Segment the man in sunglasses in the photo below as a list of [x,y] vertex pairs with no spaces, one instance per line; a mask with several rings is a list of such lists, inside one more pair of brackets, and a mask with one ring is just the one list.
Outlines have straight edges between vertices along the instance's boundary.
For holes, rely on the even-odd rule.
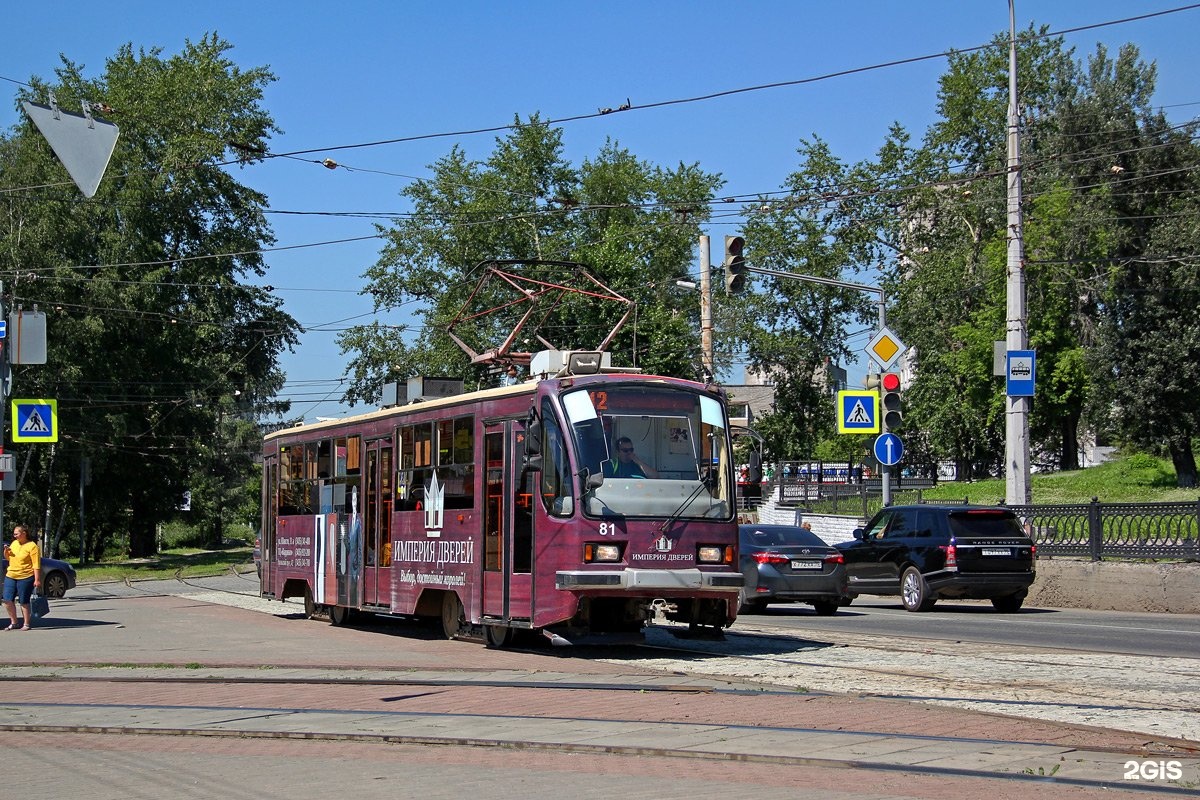
[[657,471],[647,465],[637,456],[632,442],[629,437],[621,436],[615,442],[616,457],[605,461],[603,465],[604,477],[627,478],[638,478],[642,479],[659,477]]

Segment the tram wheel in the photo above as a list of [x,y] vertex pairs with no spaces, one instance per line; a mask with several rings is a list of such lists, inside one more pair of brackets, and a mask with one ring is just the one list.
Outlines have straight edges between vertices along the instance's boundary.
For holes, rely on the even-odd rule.
[[352,620],[354,613],[352,609],[341,606],[331,606],[329,609],[330,619],[332,624],[339,627],[348,625]]
[[443,632],[447,639],[455,639],[462,631],[465,625],[464,609],[456,593],[452,591],[448,591],[443,594],[441,613]]
[[304,601],[304,611],[306,619],[311,619],[317,614],[317,608],[310,588],[306,586],[303,599]]
[[485,630],[486,640],[489,647],[500,649],[505,648],[512,644],[514,639],[515,631],[507,626],[491,625],[486,625]]

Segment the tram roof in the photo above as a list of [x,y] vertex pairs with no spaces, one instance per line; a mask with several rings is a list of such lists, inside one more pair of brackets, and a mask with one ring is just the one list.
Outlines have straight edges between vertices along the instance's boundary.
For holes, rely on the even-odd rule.
[[[486,388],[454,395],[381,408],[359,414],[311,423],[300,423],[265,434],[264,441],[299,433],[307,433],[328,429],[334,429],[350,424],[361,424],[392,416],[401,416],[439,408],[499,399],[533,393],[542,380],[531,379],[512,386]],[[705,385],[684,379],[631,373],[604,373],[603,377],[609,380],[618,379],[631,379],[648,383],[675,381],[694,384],[700,387]],[[574,380],[582,382],[595,376],[573,376]],[[545,380],[559,380],[554,377]]]

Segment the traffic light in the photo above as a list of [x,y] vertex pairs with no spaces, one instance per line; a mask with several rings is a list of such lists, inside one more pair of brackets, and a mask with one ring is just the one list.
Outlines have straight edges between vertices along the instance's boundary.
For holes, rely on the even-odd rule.
[[745,286],[746,276],[746,263],[743,252],[745,242],[743,236],[727,236],[725,238],[725,258],[724,263],[726,291],[730,294],[736,294],[741,292]]
[[901,406],[901,381],[898,373],[884,373],[879,376],[879,381],[882,392],[881,404],[883,429],[888,432],[899,428],[903,419],[903,412]]

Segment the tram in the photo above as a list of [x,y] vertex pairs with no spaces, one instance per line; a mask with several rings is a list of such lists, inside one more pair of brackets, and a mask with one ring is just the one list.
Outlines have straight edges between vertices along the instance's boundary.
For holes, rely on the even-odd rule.
[[517,631],[536,631],[558,644],[637,639],[655,615],[714,633],[734,622],[742,576],[738,569],[734,471],[725,393],[720,387],[611,367],[607,352],[545,351],[532,356],[529,379],[516,385],[413,401],[345,419],[300,425],[267,434],[264,440],[261,594],[271,599],[303,598],[307,615],[327,614],[336,626],[364,613],[440,618],[446,638],[480,636],[496,648],[510,644]]

